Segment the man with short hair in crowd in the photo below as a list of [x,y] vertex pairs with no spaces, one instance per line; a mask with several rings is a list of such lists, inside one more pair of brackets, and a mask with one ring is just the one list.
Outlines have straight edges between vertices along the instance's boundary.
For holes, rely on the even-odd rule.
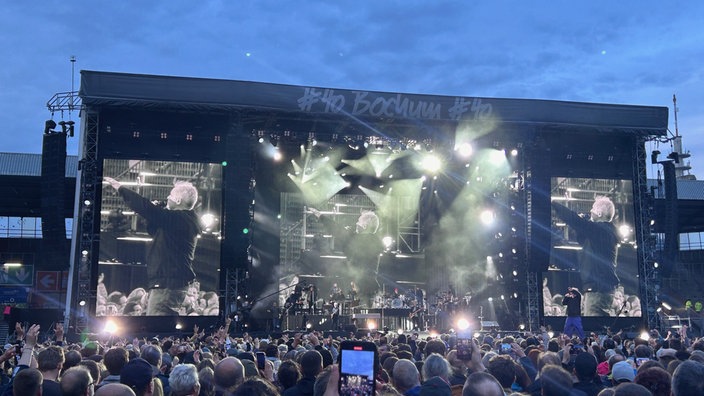
[[393,367],[393,385],[399,392],[405,396],[419,396],[421,387],[420,380],[420,374],[416,366],[412,361],[405,359],[399,359]]
[[672,387],[671,392],[672,396],[704,395],[704,364],[691,360],[686,360],[680,364],[675,370],[672,377]]
[[216,395],[230,395],[239,385],[243,383],[245,376],[244,367],[240,360],[234,357],[228,356],[216,364],[214,371],[214,379]]
[[597,396],[605,387],[597,381],[597,360],[593,354],[584,352],[578,354],[575,359],[573,371],[578,381],[573,385],[574,389],[577,389],[583,392],[588,396]]
[[303,353],[300,362],[302,373],[302,377],[295,386],[288,389],[284,392],[283,396],[304,396],[313,395],[316,377],[323,369],[323,359],[321,354],[316,350],[310,350]]
[[82,366],[74,366],[66,371],[61,378],[60,387],[62,396],[92,396],[94,393],[94,385],[93,380],[88,369]]
[[173,369],[169,378],[169,383],[171,391],[170,396],[198,396],[201,388],[199,381],[198,373],[195,365],[191,364],[179,364]]
[[442,356],[436,353],[433,353],[426,358],[423,365],[422,370],[424,382],[421,384],[420,395],[426,395],[441,396],[443,395],[450,396],[451,394],[449,379],[451,372],[451,368],[449,362]]
[[566,370],[561,367],[552,365],[548,365],[542,368],[540,376],[542,384],[542,396],[567,396],[571,394],[573,386],[572,376]]
[[61,396],[61,389],[58,381],[64,361],[64,352],[62,348],[57,346],[48,346],[39,352],[37,356],[38,369],[42,374],[43,379],[42,392],[42,396]]
[[469,375],[463,387],[462,396],[504,396],[505,394],[500,383],[491,374],[484,372],[476,372]]
[[135,392],[136,396],[151,396],[154,392],[154,384],[153,379],[154,375],[152,366],[145,360],[141,358],[134,358],[127,363],[122,369],[120,373],[120,383],[127,385]]
[[104,378],[99,385],[99,388],[109,383],[120,383],[120,373],[122,369],[127,363],[129,359],[128,351],[121,347],[113,347],[106,352],[103,359],[103,363],[107,370],[109,375]]
[[508,394],[512,392],[511,388],[516,378],[516,373],[515,364],[509,355],[497,355],[490,358],[486,366],[487,371],[493,376],[494,376]]
[[42,387],[43,377],[40,371],[34,368],[27,368],[18,372],[13,379],[12,390],[14,396],[42,396]]
[[153,344],[148,344],[143,347],[141,351],[140,357],[148,362],[152,366],[154,375],[155,387],[160,387],[164,390],[164,394],[168,394],[166,385],[169,385],[163,383],[162,379],[158,377],[162,361],[162,352],[161,348],[157,345]]
[[115,383],[110,383],[102,386],[95,392],[95,396],[135,396],[134,391],[125,384]]

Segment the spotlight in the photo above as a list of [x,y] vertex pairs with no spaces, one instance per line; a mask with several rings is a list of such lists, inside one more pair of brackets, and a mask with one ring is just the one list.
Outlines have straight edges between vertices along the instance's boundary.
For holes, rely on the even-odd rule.
[[216,216],[210,213],[206,213],[201,216],[201,222],[203,226],[206,230],[208,230],[213,227],[217,220]]
[[525,324],[521,323],[520,325],[519,323],[519,330],[523,331],[524,329],[525,331]]
[[663,308],[664,308],[669,311],[673,309],[672,308],[668,303],[665,302],[662,302],[661,304]]
[[493,297],[489,297],[488,300],[489,302],[493,302]]
[[181,323],[177,323],[175,326],[176,331],[177,330],[181,330],[183,327]]
[[438,156],[432,154],[424,155],[421,163],[423,169],[431,173],[435,173],[439,171],[442,166],[442,162]]
[[455,149],[462,158],[467,158],[471,156],[473,152],[473,147],[468,143],[463,143],[458,146]]
[[368,326],[369,330],[374,330],[378,327],[377,326],[376,322],[372,320],[368,322]]
[[90,200],[86,199],[87,200],[83,200],[85,201],[83,202],[85,206],[89,206],[93,203]]
[[483,210],[480,215],[480,219],[483,224],[488,226],[492,224],[494,220],[494,215],[493,211],[489,210]]
[[393,238],[390,236],[385,236],[382,240],[385,250],[390,250],[393,244]]
[[105,333],[111,334],[115,334],[116,333],[118,328],[117,324],[113,321],[111,320],[107,320],[105,323],[104,329],[103,329]]
[[622,239],[622,240],[626,240],[630,237],[631,233],[631,228],[628,224],[624,224],[620,226],[619,225],[618,231]]
[[550,331],[547,333],[549,338],[553,338],[554,336],[554,332],[552,331]]
[[48,134],[56,132],[52,129],[56,128],[57,124],[55,121],[51,120],[47,120],[45,123],[45,125],[44,134]]
[[403,328],[398,328],[397,333],[400,335],[402,335],[404,332]]
[[86,305],[86,301],[84,300],[80,300],[78,305],[82,307]]
[[462,318],[457,321],[457,326],[459,330],[465,330],[469,328],[469,322],[467,319],[463,318]]
[[649,332],[644,330],[640,333],[639,338],[645,341],[648,341],[650,339],[650,335]]

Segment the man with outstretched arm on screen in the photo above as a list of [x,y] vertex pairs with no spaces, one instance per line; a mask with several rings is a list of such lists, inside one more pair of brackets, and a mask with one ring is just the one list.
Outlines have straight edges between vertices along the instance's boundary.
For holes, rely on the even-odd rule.
[[119,181],[109,177],[104,177],[105,181],[111,185],[123,199],[126,205],[147,220],[147,230],[153,239],[146,258],[149,295],[146,315],[178,315],[177,311],[186,298],[189,286],[194,282],[196,277],[192,267],[198,235],[201,230],[199,220],[193,209],[198,201],[198,190],[189,182],[176,182],[167,199],[166,208],[155,204],[148,199],[129,189],[123,187]]
[[617,248],[619,240],[616,228],[612,221],[615,214],[615,206],[609,198],[604,196],[597,196],[591,209],[589,218],[583,217],[564,206],[552,201],[552,207],[558,217],[562,219],[577,234],[577,238],[583,248],[578,257],[578,269],[582,283],[585,316],[610,316],[612,311],[613,295],[620,281],[616,273]]

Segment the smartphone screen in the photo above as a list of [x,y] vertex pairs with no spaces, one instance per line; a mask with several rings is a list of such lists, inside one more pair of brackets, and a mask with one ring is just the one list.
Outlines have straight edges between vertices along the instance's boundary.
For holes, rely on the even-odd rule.
[[472,348],[472,340],[464,338],[458,338],[456,347],[457,353],[456,357],[460,360],[467,361],[471,360]]
[[375,376],[376,348],[374,344],[370,342],[354,341],[344,341],[341,345],[339,392],[340,396],[350,396],[354,395],[365,396],[371,396],[375,394]]
[[502,343],[500,349],[500,353],[503,354],[507,354],[511,352],[512,352],[512,348],[511,344],[506,343]]
[[264,352],[258,352],[256,353],[257,367],[262,370],[265,369],[266,361],[266,356]]

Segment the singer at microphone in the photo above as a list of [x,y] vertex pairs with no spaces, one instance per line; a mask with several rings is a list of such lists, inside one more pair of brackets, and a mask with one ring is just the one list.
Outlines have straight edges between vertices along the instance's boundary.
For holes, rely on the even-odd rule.
[[562,304],[567,306],[567,316],[564,327],[563,333],[571,337],[576,333],[580,339],[584,339],[584,334],[581,317],[581,301],[582,295],[576,287],[569,287],[563,298]]

